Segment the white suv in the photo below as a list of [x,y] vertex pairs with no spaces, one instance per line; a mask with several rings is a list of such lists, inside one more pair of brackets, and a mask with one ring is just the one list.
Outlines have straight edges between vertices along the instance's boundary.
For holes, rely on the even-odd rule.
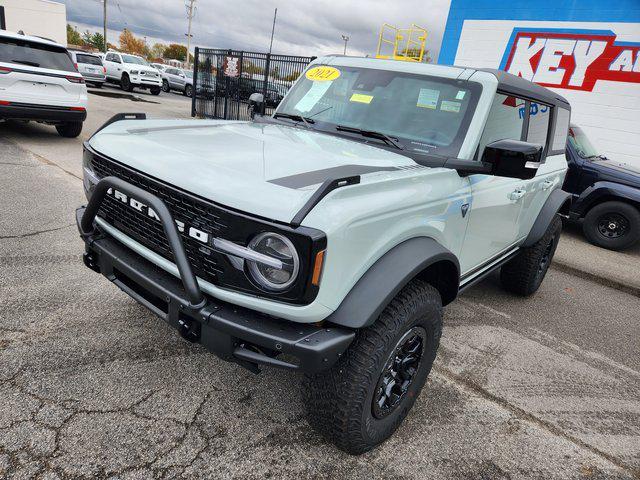
[[170,67],[165,69],[162,75],[163,83],[162,87],[163,91],[168,93],[172,90],[177,90],[183,93],[184,96],[191,97],[193,94],[193,72],[177,68]]
[[70,54],[78,71],[80,72],[87,83],[92,85],[100,89],[106,80],[106,70],[102,63],[102,57],[98,55],[87,52],[81,51],[70,50]]
[[55,126],[59,134],[64,137],[76,137],[82,132],[82,126],[87,114],[87,90],[83,77],[76,69],[66,48],[54,42],[37,37],[21,35],[0,30],[0,120],[14,119],[27,121],[32,120]]
[[[567,169],[565,154],[571,107],[565,99],[552,91],[502,71],[339,56],[317,58],[291,88],[271,117],[256,115],[253,122],[214,120],[143,120],[144,114],[119,114],[84,144],[84,185],[89,203],[76,214],[85,247],[84,262],[175,328],[189,342],[199,342],[221,358],[257,372],[262,364],[307,373],[302,393],[310,424],[348,453],[361,454],[388,438],[405,418],[424,385],[435,358],[443,325],[443,307],[472,285],[498,270],[505,290],[526,297],[539,289],[558,245],[562,224],[558,211],[565,214],[571,199],[561,188]],[[252,97],[260,112],[260,93]]]
[[149,90],[154,95],[160,95],[162,84],[162,79],[160,74],[156,69],[151,66],[141,57],[134,55],[111,51],[108,51],[102,63],[106,69],[106,73],[107,81],[115,82],[120,84],[123,90],[131,92],[135,87]]

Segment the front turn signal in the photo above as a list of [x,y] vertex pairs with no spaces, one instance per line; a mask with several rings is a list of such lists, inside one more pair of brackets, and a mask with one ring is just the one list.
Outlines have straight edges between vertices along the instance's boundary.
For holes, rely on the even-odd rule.
[[319,286],[320,280],[322,273],[325,254],[325,250],[317,252],[316,256],[313,270],[312,281],[313,286]]

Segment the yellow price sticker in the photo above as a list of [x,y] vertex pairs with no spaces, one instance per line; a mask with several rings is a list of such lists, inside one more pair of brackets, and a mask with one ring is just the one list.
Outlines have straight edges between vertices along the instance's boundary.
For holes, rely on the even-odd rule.
[[317,66],[319,67],[314,67],[308,70],[305,75],[307,79],[314,81],[332,81],[336,79],[340,76],[341,72],[337,69],[333,67],[325,66]]
[[372,101],[374,97],[370,95],[360,94],[354,93],[350,98],[351,103],[352,102],[356,102],[368,104]]

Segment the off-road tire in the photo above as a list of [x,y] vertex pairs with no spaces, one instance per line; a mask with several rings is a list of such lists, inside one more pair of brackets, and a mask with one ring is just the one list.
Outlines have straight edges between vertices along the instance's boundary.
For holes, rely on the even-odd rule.
[[501,267],[500,276],[501,284],[505,290],[523,296],[528,296],[536,292],[540,286],[549,268],[558,244],[562,227],[562,220],[557,214],[553,219],[542,238],[532,246],[523,249],[512,259]]
[[128,74],[124,73],[122,76],[120,84],[121,84],[122,91],[123,90],[127,92],[132,92],[133,90],[133,85],[132,85],[130,80]]
[[166,93],[168,93],[170,92],[170,88],[169,84],[167,80],[163,80],[162,85],[162,91]]
[[[305,376],[303,391],[308,421],[314,429],[345,452],[356,455],[369,451],[392,435],[407,415],[419,394],[431,369],[438,347],[442,329],[442,302],[439,292],[432,286],[420,280],[413,280],[393,299],[373,325],[359,331],[352,344],[335,366],[324,372]],[[416,326],[424,334],[422,354],[411,383],[395,409],[383,418],[375,418],[373,402],[380,378],[394,353],[399,340]]]
[[[595,206],[586,214],[583,224],[583,232],[588,241],[597,246],[612,250],[622,250],[630,247],[640,240],[640,213],[637,208],[630,204],[618,201],[608,201]],[[627,223],[623,233],[616,237],[608,237],[600,231],[600,227],[601,222],[605,222],[612,215],[620,222]]]
[[161,91],[161,88],[159,87],[151,87],[150,89],[150,93],[155,96],[160,95]]
[[83,122],[66,122],[62,124],[56,125],[56,129],[60,136],[67,138],[75,138],[79,136],[82,130],[83,126]]
[[193,88],[191,85],[187,85],[185,86],[184,95],[190,98],[192,97],[193,93]]

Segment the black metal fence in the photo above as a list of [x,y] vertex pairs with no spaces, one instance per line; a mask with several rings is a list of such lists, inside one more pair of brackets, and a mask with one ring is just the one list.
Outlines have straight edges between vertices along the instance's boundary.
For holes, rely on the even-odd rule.
[[315,57],[292,56],[221,49],[207,49],[196,47],[194,61],[194,94],[192,100],[192,116],[208,118],[217,118],[235,120],[248,120],[250,116],[248,106],[249,96],[253,93],[262,93],[264,98],[263,114],[271,114],[282,99],[287,91],[306,67]]

